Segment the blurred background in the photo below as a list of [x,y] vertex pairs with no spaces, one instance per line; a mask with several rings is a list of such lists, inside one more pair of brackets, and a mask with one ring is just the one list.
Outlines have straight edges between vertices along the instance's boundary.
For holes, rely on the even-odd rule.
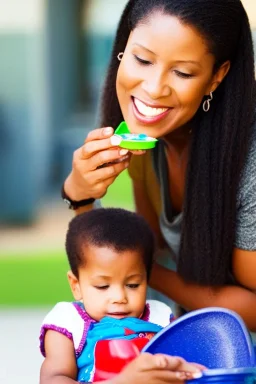
[[[97,127],[97,110],[101,87],[110,55],[114,33],[126,0],[0,0],[0,189],[0,359],[1,363],[0,383],[10,384],[18,381],[22,384],[34,384],[38,382],[39,369],[42,361],[38,348],[38,336],[42,319],[52,305],[59,301],[71,300],[71,296],[66,279],[67,266],[64,248],[64,242],[67,225],[73,214],[60,199],[60,188],[70,170],[73,151],[82,144],[89,130]],[[118,206],[133,209],[131,187],[127,174],[122,173],[101,203],[105,206]],[[256,46],[256,0],[244,0],[251,24],[254,40]]]

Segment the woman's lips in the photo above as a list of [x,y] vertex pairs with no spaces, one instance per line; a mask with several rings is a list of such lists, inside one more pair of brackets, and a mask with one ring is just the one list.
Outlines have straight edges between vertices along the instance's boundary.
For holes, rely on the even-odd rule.
[[155,123],[163,119],[169,113],[172,108],[168,107],[169,108],[158,106],[154,107],[150,106],[149,105],[144,103],[140,100],[134,97],[132,97],[133,112],[136,118],[136,119],[145,124],[150,124]]

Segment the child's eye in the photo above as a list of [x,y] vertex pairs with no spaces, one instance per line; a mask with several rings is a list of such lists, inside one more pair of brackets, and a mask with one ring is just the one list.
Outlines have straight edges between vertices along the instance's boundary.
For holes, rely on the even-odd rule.
[[139,287],[139,284],[127,284],[127,288],[128,287],[132,289],[135,289]]
[[176,70],[174,71],[176,75],[182,78],[188,79],[186,78],[192,78],[193,76],[193,75],[186,73]]
[[139,57],[135,55],[134,56],[134,57],[136,60],[137,61],[141,64],[144,65],[150,65],[151,63],[152,62],[142,59]]
[[102,290],[106,290],[109,286],[107,285],[103,285],[105,286],[95,286],[96,289]]

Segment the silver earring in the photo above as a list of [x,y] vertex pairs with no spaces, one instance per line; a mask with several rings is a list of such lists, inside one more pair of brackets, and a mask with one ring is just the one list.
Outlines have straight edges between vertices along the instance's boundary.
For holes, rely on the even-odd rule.
[[214,93],[210,92],[210,98],[206,99],[203,103],[203,108],[204,112],[208,112],[210,108],[210,103],[213,98],[213,94]]
[[121,52],[117,55],[117,59],[120,61],[121,61],[124,53],[122,52]]

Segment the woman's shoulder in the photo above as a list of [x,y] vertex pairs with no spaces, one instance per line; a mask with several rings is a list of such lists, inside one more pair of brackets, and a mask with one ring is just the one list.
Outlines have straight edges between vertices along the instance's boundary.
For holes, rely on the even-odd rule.
[[241,178],[239,189],[239,194],[240,198],[244,198],[249,193],[250,195],[250,190],[252,189],[253,185],[256,185],[256,122],[254,122],[250,138],[249,147],[248,151],[244,168],[242,173]]
[[256,123],[254,123],[251,135],[248,153],[243,171],[241,177],[238,191],[237,202],[236,231],[235,246],[242,249],[247,250],[256,250],[256,235],[255,237],[256,229]]

